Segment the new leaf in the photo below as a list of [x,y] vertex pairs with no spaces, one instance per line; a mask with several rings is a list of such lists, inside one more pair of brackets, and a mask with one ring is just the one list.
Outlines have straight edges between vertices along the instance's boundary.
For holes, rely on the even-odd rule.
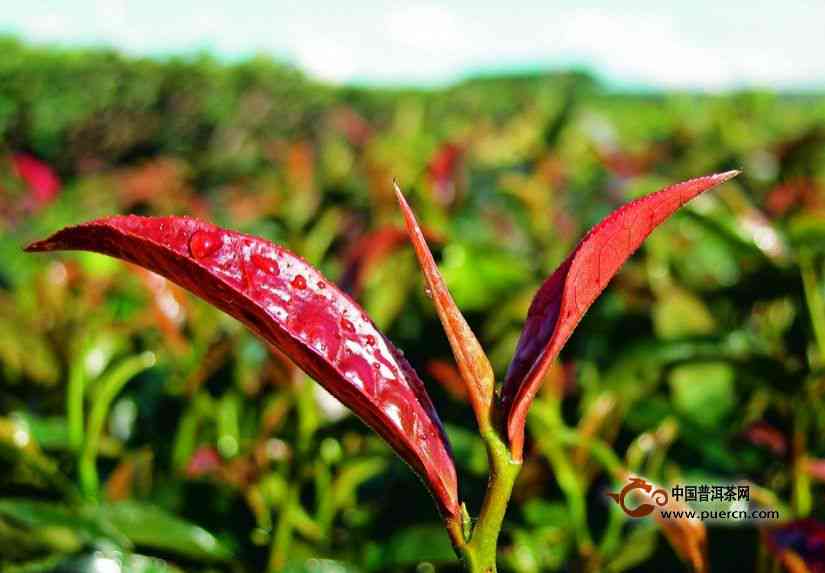
[[513,359],[509,367],[502,390],[502,401],[507,421],[507,431],[514,457],[519,460],[522,455],[525,419],[530,405],[550,364],[557,356],[586,312],[627,259],[635,252],[649,234],[685,203],[699,194],[736,176],[738,171],[729,172],[694,179],[671,186],[623,205],[590,230],[574,250],[539,289],[532,303]]
[[117,216],[63,229],[49,238],[29,245],[26,251],[88,250],[127,260],[168,278],[241,321],[260,337],[285,354],[358,415],[381,436],[422,476],[446,517],[457,514],[457,480],[451,452],[440,421],[420,379],[402,355],[374,325],[362,308],[301,258],[267,240],[227,230],[187,217],[155,217]]

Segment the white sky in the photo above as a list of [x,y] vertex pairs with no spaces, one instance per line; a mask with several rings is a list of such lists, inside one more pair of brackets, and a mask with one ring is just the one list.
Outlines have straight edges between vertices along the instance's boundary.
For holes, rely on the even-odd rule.
[[473,72],[527,68],[560,68],[575,64],[585,65],[616,86],[672,87],[715,90],[752,85],[774,88],[825,88],[825,0],[769,2],[730,0],[695,0],[691,2],[559,0],[513,2],[353,0],[348,1],[204,0],[198,2],[166,0],[30,0],[18,3],[10,0],[0,9],[0,31],[40,43],[113,46],[134,54],[166,55],[206,49],[228,59],[263,52],[290,61],[316,77],[343,82],[437,84],[454,80]]

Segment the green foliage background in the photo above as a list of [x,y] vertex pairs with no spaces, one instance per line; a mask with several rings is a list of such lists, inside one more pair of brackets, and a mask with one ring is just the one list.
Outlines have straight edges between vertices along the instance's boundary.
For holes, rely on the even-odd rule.
[[[530,418],[528,457],[504,531],[500,568],[520,572],[555,570],[659,571],[679,569],[680,558],[652,520],[627,521],[606,503],[619,467],[664,483],[750,483],[756,504],[779,509],[786,520],[824,514],[819,458],[825,454],[823,255],[825,228],[825,96],[781,94],[610,93],[585,73],[477,78],[439,90],[385,90],[321,85],[289,67],[262,58],[226,65],[207,56],[159,61],[131,58],[112,52],[39,48],[0,38],[0,463],[0,570],[5,571],[92,571],[114,561],[125,571],[448,571],[457,566],[424,487],[378,438],[232,320],[192,297],[127,265],[89,254],[23,255],[21,245],[69,224],[113,213],[192,214],[287,245],[351,290],[420,371],[449,430],[464,496],[475,509],[483,491],[486,461],[469,410],[453,382],[450,352],[401,229],[390,181],[398,176],[430,234],[442,271],[502,379],[533,293],[587,229],[620,203],[673,182],[735,167],[745,171],[737,180],[694,201],[649,238],[590,312],[552,370]],[[751,570],[772,563],[757,524],[708,528],[710,562],[716,570]],[[22,151],[53,165],[64,185],[54,202],[32,205],[11,160]]]

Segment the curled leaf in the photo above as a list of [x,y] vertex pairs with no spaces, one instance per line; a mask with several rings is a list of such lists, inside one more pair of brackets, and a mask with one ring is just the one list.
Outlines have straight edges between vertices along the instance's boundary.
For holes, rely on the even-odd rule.
[[408,233],[426,280],[440,320],[446,333],[460,372],[466,386],[468,395],[480,427],[484,430],[489,423],[490,411],[495,381],[491,365],[480,344],[455,303],[446,286],[413,213],[396,182],[395,187],[397,197],[405,218]]
[[113,256],[143,266],[184,287],[244,323],[271,346],[285,354],[373,428],[421,475],[445,515],[454,515],[457,510],[457,480],[450,449],[441,424],[423,384],[401,353],[385,338],[359,306],[302,259],[279,246],[262,239],[223,229],[188,217],[156,217],[116,216],[62,229],[50,238],[30,244],[26,251],[87,250]]
[[570,255],[543,284],[533,299],[515,354],[507,373],[502,392],[502,399],[507,418],[507,431],[514,457],[520,459],[523,447],[525,417],[545,372],[569,338],[585,313],[625,262],[654,229],[685,203],[699,194],[736,176],[738,171],[728,172],[694,179],[671,186],[623,205],[590,230]]

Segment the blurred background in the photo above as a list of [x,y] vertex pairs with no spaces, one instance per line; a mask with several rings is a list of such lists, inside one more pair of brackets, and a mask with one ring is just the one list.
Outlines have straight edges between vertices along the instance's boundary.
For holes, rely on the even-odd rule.
[[[814,2],[640,3],[532,2],[515,9],[503,4],[370,2],[115,2],[24,2],[4,6],[0,20],[0,520],[0,572],[457,571],[454,556],[425,488],[374,434],[290,364],[274,356],[241,325],[155,275],[95,254],[24,255],[21,246],[67,225],[114,213],[193,215],[287,245],[356,297],[419,371],[448,429],[468,506],[477,511],[486,480],[486,461],[452,358],[405,236],[390,184],[396,175],[415,206],[451,290],[503,378],[534,291],[589,228],[621,203],[673,182],[735,167],[745,171],[736,180],[693,201],[650,237],[590,311],[550,372],[528,420],[528,454],[501,540],[500,570],[508,571],[735,571],[825,571],[825,298],[825,33],[825,4]],[[663,484],[747,484],[753,507],[779,509],[780,521],[708,524],[627,520],[605,497],[626,470]]]

